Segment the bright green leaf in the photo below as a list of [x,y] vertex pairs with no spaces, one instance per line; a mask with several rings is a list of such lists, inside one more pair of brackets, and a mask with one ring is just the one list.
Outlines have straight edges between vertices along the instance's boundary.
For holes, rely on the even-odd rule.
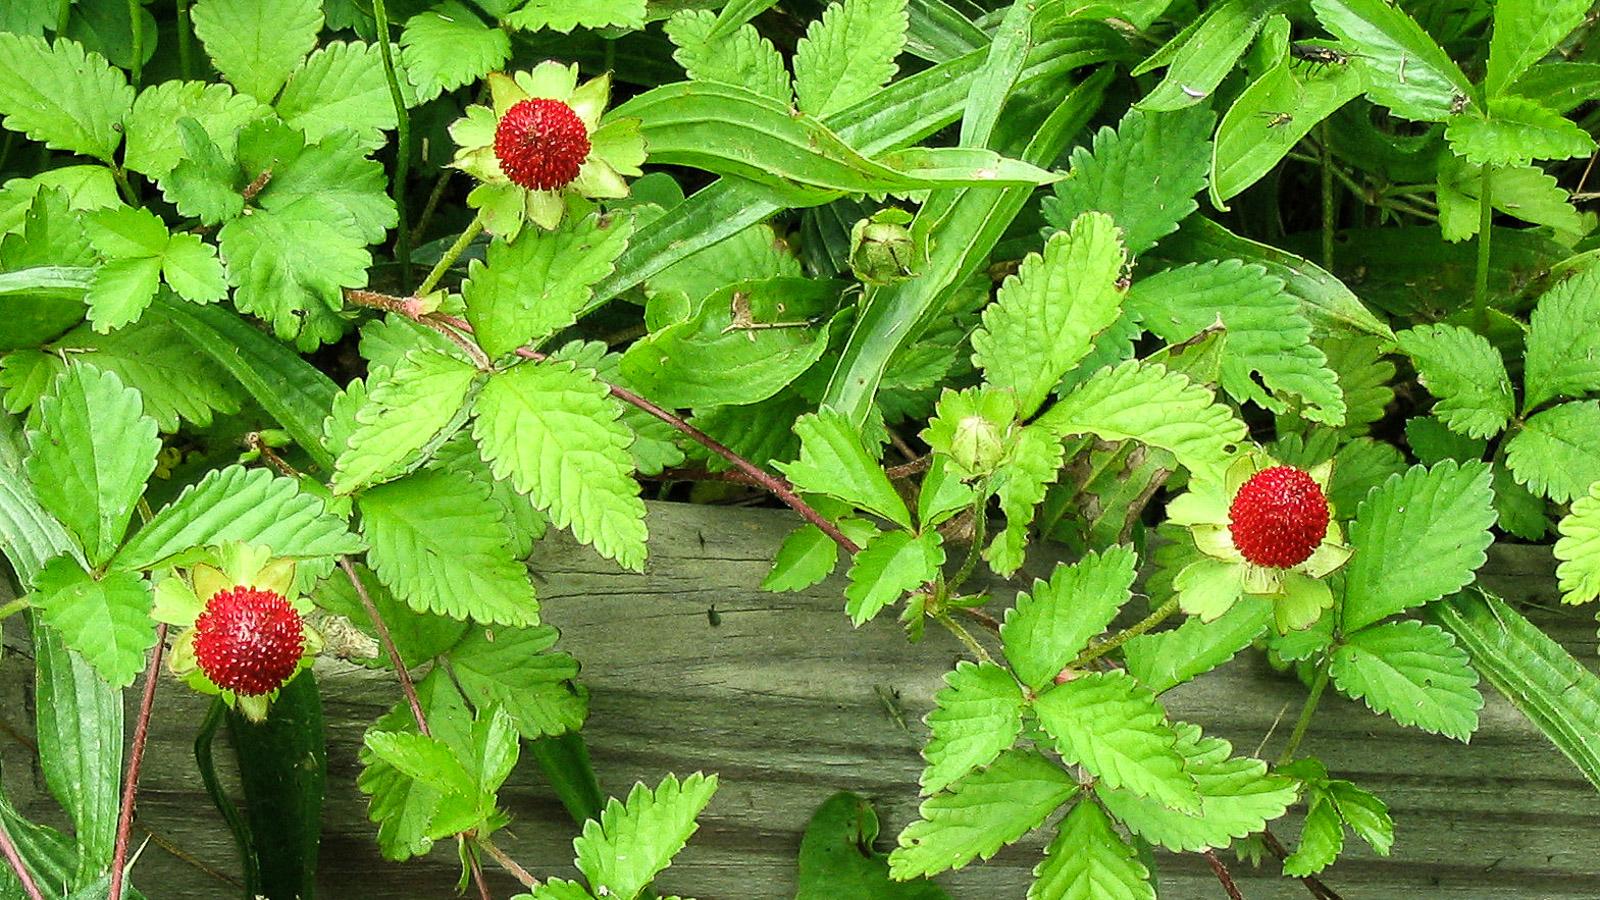
[[312,144],[342,129],[355,132],[363,149],[377,148],[384,143],[383,132],[396,127],[395,111],[377,46],[358,42],[334,42],[318,48],[289,79],[276,105],[277,112],[289,124],[301,130]]
[[1562,503],[1585,495],[1592,484],[1600,480],[1600,400],[1567,403],[1533,414],[1504,445],[1505,461],[1518,483],[1525,484],[1530,490],[1555,502]]
[[1418,121],[1444,121],[1453,114],[1460,99],[1474,96],[1474,88],[1454,61],[1404,9],[1383,0],[1312,0],[1312,8],[1323,25],[1346,45],[1351,54],[1350,65],[1361,70],[1369,97],[1402,117]]
[[1124,789],[1176,809],[1198,809],[1197,787],[1192,776],[1185,771],[1183,758],[1175,748],[1177,736],[1153,694],[1124,672],[1091,672],[1043,692],[1033,704],[1041,726],[1055,739],[1057,750],[1066,762],[1082,766],[1109,787]]
[[191,12],[194,31],[217,69],[237,89],[270,104],[294,70],[312,49],[323,26],[322,4],[316,0],[197,0]]
[[424,102],[475,81],[504,65],[511,55],[510,38],[504,30],[487,25],[474,11],[456,0],[445,1],[408,19],[400,38],[401,58],[406,76],[416,89],[418,102]]
[[872,619],[885,607],[899,600],[902,595],[934,580],[946,557],[938,533],[931,531],[916,535],[903,531],[889,531],[876,536],[857,553],[848,572],[848,583],[845,589],[846,607],[854,625],[858,626]]
[[53,46],[42,38],[0,32],[0,113],[5,127],[55,148],[111,162],[122,137],[122,124],[136,97],[124,74],[98,54],[88,52],[77,42],[58,38]]
[[581,835],[573,841],[578,869],[603,896],[632,900],[665,868],[697,828],[696,819],[710,801],[718,786],[717,778],[696,773],[680,781],[669,774],[653,792],[642,784],[636,784],[624,803],[612,798],[599,818],[585,823]]
[[45,622],[58,631],[67,646],[80,653],[108,683],[117,688],[129,687],[145,667],[145,654],[155,643],[155,626],[150,618],[151,594],[149,583],[133,572],[112,571],[97,581],[69,557],[57,557],[34,579],[35,607],[42,612]]
[[411,352],[392,372],[379,368],[369,376],[366,401],[354,414],[355,426],[339,454],[332,486],[336,492],[345,493],[401,473],[418,454],[423,458],[466,420],[465,402],[478,372],[470,365],[448,354],[420,350]]
[[992,663],[974,664],[963,659],[945,678],[946,686],[935,695],[935,708],[925,717],[931,734],[923,753],[927,763],[920,779],[923,793],[933,793],[945,788],[977,767],[987,765],[1012,746],[1021,731],[1024,699],[1015,679],[1007,671]]
[[1530,410],[1557,396],[1577,397],[1600,388],[1600,270],[1592,270],[1567,279],[1545,292],[1532,312],[1526,346],[1525,371],[1526,392],[1523,409]]
[[1034,870],[1035,881],[1028,890],[1027,900],[1155,900],[1156,893],[1138,853],[1118,832],[1104,810],[1093,801],[1083,800],[1076,804],[1060,825],[1057,835],[1046,848],[1045,857]]
[[904,47],[908,22],[906,0],[843,0],[830,5],[814,20],[796,46],[794,61],[796,94],[800,111],[823,118],[859,103],[884,87],[897,73],[896,58]]
[[1130,597],[1137,561],[1131,548],[1117,544],[1101,554],[1091,552],[1077,563],[1058,565],[1048,582],[1035,579],[1031,593],[1018,593],[1014,608],[1008,611],[1000,631],[1007,658],[1020,680],[1034,690],[1043,689],[1088,646],[1090,639],[1103,632]]
[[801,439],[801,451],[798,460],[778,466],[798,490],[828,495],[879,515],[907,528],[911,527],[909,512],[882,469],[862,444],[859,432],[840,414],[828,407],[802,417],[794,424],[794,431]]
[[1344,694],[1363,701],[1376,712],[1388,714],[1401,724],[1412,726],[1467,742],[1476,728],[1483,699],[1476,688],[1478,677],[1468,663],[1467,654],[1445,630],[1412,620],[1390,622],[1354,632],[1334,651],[1330,671],[1334,685]]
[[742,86],[768,97],[787,103],[791,100],[790,78],[782,57],[773,45],[752,26],[742,24],[723,37],[712,34],[718,17],[709,10],[685,9],[673,15],[665,27],[666,34],[677,47],[672,56],[692,79],[728,83]]
[[1524,165],[1543,159],[1560,160],[1589,155],[1596,147],[1594,140],[1574,122],[1532,100],[1520,97],[1498,97],[1490,100],[1488,115],[1470,113],[1454,116],[1445,132],[1452,150],[1473,165],[1513,166]]
[[1398,347],[1413,359],[1421,383],[1437,398],[1432,412],[1451,429],[1470,437],[1488,438],[1502,430],[1513,413],[1514,400],[1511,386],[1501,354],[1487,339],[1461,326],[1434,323],[1396,333]]

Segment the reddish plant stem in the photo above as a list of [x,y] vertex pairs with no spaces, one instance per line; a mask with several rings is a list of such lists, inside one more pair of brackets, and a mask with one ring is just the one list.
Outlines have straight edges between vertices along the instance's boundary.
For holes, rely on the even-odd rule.
[[109,896],[112,900],[121,900],[123,881],[141,764],[148,737],[149,725],[168,628],[165,622],[157,627],[155,644],[148,667],[123,790],[110,877]]
[[542,884],[539,880],[487,838],[479,838],[477,843],[521,883],[530,890],[537,889]]
[[30,900],[45,900],[33,879],[3,822],[0,822],[0,850],[6,858],[22,887]]
[[349,579],[396,671],[405,697],[410,707],[420,733],[431,738],[431,731],[414,684],[389,630],[382,618],[349,558],[341,555],[339,565]]
[[480,900],[493,900],[480,862],[476,853],[469,848],[467,854],[469,865],[473,880],[478,890]]
[[1243,896],[1231,877],[1231,875],[1214,850],[1207,849],[1203,854],[1207,860],[1230,900],[1244,900]]
[[[1318,879],[1314,876],[1308,875],[1299,878],[1311,894],[1319,900],[1342,900],[1339,894]],[[1269,829],[1264,829],[1262,833],[1264,842],[1272,853],[1281,861],[1287,858],[1290,854],[1284,846]]]

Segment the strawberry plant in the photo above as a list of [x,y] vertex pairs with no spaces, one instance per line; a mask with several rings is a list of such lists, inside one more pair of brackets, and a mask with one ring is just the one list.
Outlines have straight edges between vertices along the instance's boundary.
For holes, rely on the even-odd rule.
[[[1408,0],[585,0],[10,0],[0,10],[0,531],[8,624],[29,648],[38,768],[62,815],[44,822],[0,801],[0,886],[28,899],[186,895],[141,878],[130,836],[150,722],[170,691],[207,696],[193,771],[237,844],[243,896],[312,897],[327,769],[322,704],[342,663],[385,672],[393,708],[364,727],[356,779],[377,851],[394,862],[454,852],[465,889],[492,896],[486,870],[509,873],[527,900],[650,897],[727,777],[687,770],[604,800],[582,740],[589,702],[576,659],[543,613],[533,546],[560,530],[619,570],[648,573],[652,499],[709,504],[758,501],[795,520],[760,587],[831,595],[855,627],[953,634],[964,655],[929,692],[916,814],[880,852],[872,805],[845,793],[826,802],[796,853],[800,896],[946,897],[936,879],[1041,830],[1028,898],[1151,898],[1172,853],[1203,856],[1220,896],[1241,897],[1234,872],[1248,865],[1330,897],[1350,833],[1380,856],[1408,852],[1383,799],[1318,758],[1306,737],[1329,689],[1434,739],[1470,740],[1492,684],[1600,789],[1600,680],[1477,576],[1494,542],[1553,543],[1551,573],[1569,605],[1600,597],[1600,284],[1590,186],[1600,82],[1588,2]],[[1172,715],[1163,696],[1245,654],[1263,657],[1301,693],[1290,728],[1251,753]],[[538,771],[574,815],[573,860],[513,858],[501,788],[518,767]],[[243,813],[216,776],[214,736],[227,723],[242,776]]]

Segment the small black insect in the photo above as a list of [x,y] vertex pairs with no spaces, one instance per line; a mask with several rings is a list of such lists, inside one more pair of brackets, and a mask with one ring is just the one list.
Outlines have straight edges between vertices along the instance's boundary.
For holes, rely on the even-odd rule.
[[1290,44],[1290,53],[1294,58],[1318,64],[1343,65],[1349,61],[1349,55],[1332,48],[1309,44]]

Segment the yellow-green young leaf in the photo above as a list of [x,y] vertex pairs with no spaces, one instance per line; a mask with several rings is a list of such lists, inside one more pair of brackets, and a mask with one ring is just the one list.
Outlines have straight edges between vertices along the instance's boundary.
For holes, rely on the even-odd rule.
[[1000,288],[995,302],[985,309],[981,327],[972,335],[973,357],[989,384],[1014,391],[1022,418],[1031,416],[1066,372],[1089,352],[1094,337],[1113,323],[1120,313],[1122,296],[1117,284],[1126,260],[1112,217],[1098,213],[1086,213],[1072,223],[1069,231],[1055,233],[1045,244],[1042,255],[1030,254]]
[[559,527],[569,528],[577,539],[629,569],[642,570],[646,552],[645,513],[628,448],[634,435],[619,419],[623,410],[591,371],[577,369],[573,363],[524,363],[491,377],[477,398],[473,433],[495,477],[509,480]]
[[1600,480],[1589,487],[1588,494],[1574,501],[1567,516],[1562,519],[1558,527],[1561,537],[1554,546],[1554,556],[1561,561],[1556,571],[1564,602],[1576,604],[1591,601],[1600,595]]
[[466,421],[468,397],[478,373],[472,366],[451,355],[429,350],[418,350],[410,352],[392,372],[381,368],[374,370],[365,388],[366,400],[353,413],[353,428],[341,446],[331,487],[338,493],[348,493],[372,483],[395,477],[427,459],[433,450]]
[[1024,559],[1029,527],[1034,518],[1035,508],[1045,497],[1049,485],[1056,482],[1063,464],[1065,451],[1061,436],[1035,422],[1017,431],[1007,457],[995,473],[993,483],[1004,518],[1004,527],[994,538],[984,552],[985,558],[997,573],[1009,575],[1019,569]]
[[1418,121],[1445,122],[1462,98],[1472,97],[1475,89],[1454,61],[1404,9],[1381,0],[1312,0],[1312,7],[1319,21],[1346,45],[1352,55],[1349,63],[1362,73],[1369,98],[1402,117]]
[[402,60],[406,76],[415,88],[418,102],[424,102],[474,81],[501,67],[511,55],[509,35],[502,29],[489,26],[470,8],[456,0],[445,1],[408,19],[400,38]]
[[875,536],[856,554],[848,573],[848,583],[845,590],[846,608],[854,625],[858,626],[875,617],[883,608],[896,602],[902,595],[934,580],[945,558],[941,538],[935,530],[916,535],[903,531],[888,531]]
[[827,7],[820,18],[813,21],[797,45],[794,60],[796,96],[801,111],[821,118],[855,105],[882,89],[898,71],[895,61],[905,44],[908,19],[905,0],[842,0]]
[[1177,723],[1178,751],[1184,758],[1186,771],[1196,779],[1201,807],[1193,814],[1167,808],[1156,801],[1102,785],[1096,785],[1097,794],[1108,810],[1140,837],[1177,853],[1229,847],[1233,840],[1259,832],[1269,822],[1280,817],[1297,798],[1298,788],[1293,779],[1267,772],[1266,763],[1256,758],[1232,757],[1232,746],[1225,740],[1202,736],[1199,726]]
[[74,364],[56,380],[51,391],[40,400],[37,429],[28,433],[30,450],[24,463],[42,506],[64,523],[78,540],[90,564],[96,567],[110,558],[121,544],[133,508],[143,494],[161,448],[156,422],[143,414],[140,393],[126,386],[114,373]]
[[94,157],[110,163],[122,137],[121,126],[136,97],[123,72],[111,66],[100,54],[87,52],[81,44],[58,37],[53,46],[42,38],[0,32],[0,113],[5,127],[55,148]]
[[977,857],[987,859],[1043,822],[1050,814],[1078,791],[1078,785],[1063,769],[1032,749],[1004,751],[989,767],[970,773],[942,792],[922,801],[919,820],[908,825],[897,838],[898,847],[889,856],[891,877],[900,881],[963,867]]
[[943,677],[947,686],[935,695],[935,708],[925,717],[932,736],[922,751],[927,764],[920,778],[923,794],[939,791],[977,767],[989,764],[1001,753],[1012,746],[1021,731],[1024,699],[1015,679],[1004,669],[992,663],[975,664],[964,660]]
[[1112,788],[1123,788],[1139,796],[1148,797],[1177,810],[1199,810],[1196,781],[1185,771],[1183,758],[1176,750],[1177,736],[1153,694],[1124,672],[1093,672],[1042,692],[1033,705],[1041,726],[1051,735],[1064,761],[1082,766]]
[[827,495],[877,514],[906,528],[911,526],[908,510],[881,467],[868,453],[861,441],[860,434],[844,416],[830,408],[825,407],[816,413],[801,417],[794,425],[794,432],[802,439],[799,459],[777,466],[800,491]]
[[1471,437],[1486,438],[1499,433],[1506,425],[1514,410],[1514,399],[1509,378],[1499,351],[1484,337],[1461,326],[1438,323],[1397,332],[1397,346],[1411,358],[1417,369],[1419,380],[1437,400],[1433,408],[1434,415],[1452,430]]
[[449,652],[453,674],[463,690],[478,707],[499,704],[513,719],[524,740],[565,733],[580,728],[587,714],[587,690],[575,682],[579,669],[577,661],[564,652],[548,652],[559,635],[550,625],[527,629],[476,629]]
[[1391,477],[1361,502],[1347,538],[1355,551],[1346,570],[1344,628],[1347,634],[1400,611],[1432,602],[1470,583],[1485,560],[1495,516],[1489,467],[1477,461],[1461,464],[1446,460],[1430,468],[1415,466],[1405,473]]
[[362,546],[347,530],[344,519],[327,511],[322,499],[313,493],[301,491],[296,480],[276,476],[267,470],[232,466],[212,472],[161,509],[125,544],[112,563],[120,569],[148,569],[192,561],[191,550],[233,541],[268,546],[275,556],[303,559],[361,552]]
[[1582,24],[1591,4],[1590,0],[1497,0],[1494,9],[1494,21],[1484,86],[1491,97],[1505,93],[1518,79],[1544,57],[1567,35]]
[[1027,900],[1155,900],[1156,894],[1146,867],[1139,859],[1137,851],[1117,832],[1111,820],[1095,801],[1083,800],[1076,804],[1059,826],[1058,833],[1045,850],[1045,857],[1034,869],[1035,880],[1028,890]]
[[1523,407],[1525,411],[1534,409],[1549,399],[1559,396],[1577,397],[1600,388],[1600,270],[1592,269],[1565,280],[1543,294],[1531,316],[1525,362],[1526,394]]
[[786,536],[775,557],[772,569],[762,582],[763,591],[799,591],[823,581],[833,572],[837,564],[838,544],[815,525],[805,524]]
[[257,100],[248,94],[236,94],[227,84],[209,84],[193,81],[167,81],[144,89],[139,93],[126,123],[125,166],[159,180],[164,180],[187,154],[177,121],[191,117],[210,138],[223,146],[231,146],[238,132],[251,121],[270,111]]
[[1490,99],[1488,115],[1474,112],[1453,117],[1445,133],[1453,151],[1472,165],[1512,166],[1529,164],[1535,160],[1548,159],[1559,160],[1588,155],[1595,149],[1595,141],[1575,123],[1529,99],[1511,96]]
[[568,34],[574,27],[592,28],[618,27],[630,29],[643,29],[645,22],[646,0],[585,0],[581,3],[572,3],[565,0],[530,0],[522,8],[505,17],[504,21],[511,27],[528,30],[550,29]]
[[1141,108],[1152,111],[1171,111],[1194,106],[1203,102],[1231,71],[1269,16],[1281,4],[1275,0],[1234,0],[1212,7],[1190,27],[1181,32],[1134,70],[1136,74],[1166,65],[1167,72],[1162,81],[1138,103]]
[[682,10],[672,16],[665,26],[667,36],[677,48],[672,55],[691,79],[729,83],[744,86],[757,93],[787,103],[791,98],[790,78],[782,57],[770,41],[760,35],[754,27],[742,24],[724,36],[713,36],[717,15],[709,10]]
[[1385,623],[1351,633],[1333,654],[1330,672],[1334,685],[1347,696],[1362,700],[1376,712],[1388,714],[1399,723],[1466,742],[1476,729],[1483,698],[1476,688],[1479,678],[1468,662],[1467,652],[1443,629],[1412,620]]
[[1177,628],[1138,636],[1124,644],[1123,651],[1128,670],[1142,685],[1159,694],[1223,664],[1251,643],[1264,630],[1271,613],[1270,605],[1265,603],[1239,603],[1215,620],[1206,623],[1197,617],[1191,617]]
[[1600,400],[1566,403],[1537,413],[1525,421],[1520,429],[1504,445],[1506,463],[1518,483],[1525,484],[1531,491],[1560,504],[1585,495],[1592,484],[1600,480]]
[[541,341],[573,323],[592,295],[592,285],[609,274],[633,231],[633,219],[595,214],[563,225],[559,230],[525,229],[513,243],[492,242],[485,264],[474,261],[462,289],[469,321],[481,346],[494,357],[506,354],[528,343]]
[[81,654],[102,678],[118,689],[130,686],[145,666],[145,654],[155,643],[155,627],[150,617],[151,594],[148,582],[134,572],[110,571],[97,581],[68,556],[54,558],[34,579],[33,603],[50,626],[59,632],[67,646]]
[[1283,874],[1292,877],[1301,877],[1317,873],[1333,863],[1343,849],[1344,839],[1343,825],[1331,798],[1323,794],[1315,794],[1303,823],[1297,850],[1283,861]]
[[[427,834],[433,817],[440,804],[442,792],[434,787],[415,781],[381,758],[364,745],[358,754],[363,767],[356,783],[361,792],[371,797],[367,815],[377,826],[377,838],[380,850],[387,859],[399,861],[428,853],[434,841]],[[436,667],[416,685],[419,702],[434,734],[451,746],[465,749],[471,726],[471,714],[460,692],[440,668]],[[407,703],[400,700],[369,729],[374,733],[416,733],[415,719]]]
[[513,538],[500,507],[492,502],[489,487],[453,471],[425,470],[363,492],[357,502],[362,515],[362,532],[369,545],[367,561],[381,581],[413,609],[487,623],[522,626],[537,625],[538,606],[525,564],[512,554]]
[[1212,391],[1156,364],[1131,361],[1100,371],[1048,409],[1033,423],[1057,435],[1088,434],[1108,440],[1133,440],[1172,452],[1179,463],[1198,476],[1220,479],[1246,429],[1229,408],[1217,402]]
[[623,803],[612,797],[598,819],[585,822],[581,835],[573,841],[577,868],[602,896],[633,900],[671,861],[697,829],[696,819],[710,801],[718,786],[717,777],[696,772],[681,781],[669,774],[654,791],[637,782]]
[[360,42],[335,42],[317,49],[288,80],[276,105],[277,112],[285,121],[304,132],[308,140],[314,143],[338,130],[354,131],[364,149],[377,148],[385,142],[382,132],[396,126],[394,103],[389,93],[378,47]]
[[316,0],[197,0],[191,12],[194,31],[218,71],[237,89],[267,103],[272,102],[293,71],[313,48],[324,21],[321,3]]
[[1092,638],[1104,631],[1130,597],[1137,562],[1131,548],[1117,544],[1101,554],[1092,552],[1076,563],[1058,565],[1048,582],[1035,579],[1031,593],[1019,593],[1014,608],[1008,611],[1000,631],[1007,658],[1020,681],[1037,691],[1047,686],[1084,649]]

